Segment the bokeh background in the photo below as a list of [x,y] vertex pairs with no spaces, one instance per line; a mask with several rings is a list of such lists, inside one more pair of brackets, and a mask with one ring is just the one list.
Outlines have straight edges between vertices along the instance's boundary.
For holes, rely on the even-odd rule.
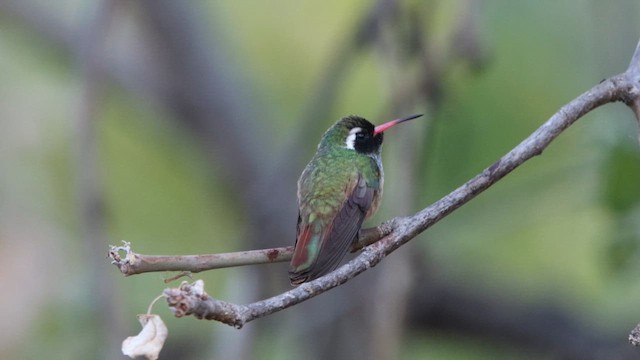
[[[3,359],[120,359],[120,341],[140,330],[136,318],[167,285],[161,280],[173,274],[147,274],[124,278],[106,258],[107,245],[131,240],[134,251],[150,254],[198,254],[292,245],[295,237],[295,182],[324,130],[343,115],[358,114],[376,123],[413,113],[425,113],[426,117],[390,131],[385,142],[386,197],[372,225],[396,215],[408,215],[428,205],[487,167],[533,131],[564,104],[603,79],[625,70],[640,35],[640,4],[636,0],[602,1],[443,1],[198,1],[142,0],[62,1],[0,0],[0,12],[0,300],[0,351]],[[640,150],[637,124],[626,106],[613,104],[600,108],[566,131],[542,154],[360,276],[330,292],[236,330],[216,322],[174,318],[162,302],[153,309],[165,319],[170,333],[160,359],[636,359],[640,352],[627,343],[628,332],[640,321]],[[207,292],[219,298],[244,304],[289,290],[285,263],[214,271],[194,276],[205,280]]]

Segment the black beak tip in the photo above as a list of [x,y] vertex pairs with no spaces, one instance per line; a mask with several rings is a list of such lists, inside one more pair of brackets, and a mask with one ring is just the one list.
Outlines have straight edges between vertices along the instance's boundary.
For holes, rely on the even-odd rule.
[[416,115],[412,115],[407,117],[400,120],[400,122],[405,121],[412,120],[423,116],[425,114],[414,114]]

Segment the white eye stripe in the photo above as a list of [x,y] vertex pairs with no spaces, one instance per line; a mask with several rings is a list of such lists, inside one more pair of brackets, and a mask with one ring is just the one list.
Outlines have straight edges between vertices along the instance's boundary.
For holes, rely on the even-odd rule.
[[355,127],[349,131],[349,134],[346,140],[345,144],[348,149],[355,150],[355,139],[358,133],[362,132],[362,128],[358,127]]

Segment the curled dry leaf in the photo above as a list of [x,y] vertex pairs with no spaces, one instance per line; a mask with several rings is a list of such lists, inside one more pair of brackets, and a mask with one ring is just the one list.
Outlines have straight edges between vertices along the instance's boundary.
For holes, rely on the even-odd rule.
[[164,323],[158,315],[150,314],[143,314],[137,316],[143,328],[138,335],[129,337],[122,342],[122,350],[123,354],[133,358],[140,356],[144,356],[149,360],[156,360],[168,335],[168,329]]
[[629,339],[629,342],[634,346],[640,346],[640,324],[638,324],[631,332],[628,339]]

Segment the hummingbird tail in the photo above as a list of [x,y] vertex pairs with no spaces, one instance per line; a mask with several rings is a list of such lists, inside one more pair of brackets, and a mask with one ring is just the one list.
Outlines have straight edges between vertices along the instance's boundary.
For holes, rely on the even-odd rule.
[[[303,229],[296,243],[293,257],[290,264],[289,273],[291,285],[296,286],[315,279],[324,275],[336,269],[340,264],[352,243],[357,239],[357,235],[362,219],[360,219],[348,227],[348,231],[345,234],[334,227],[335,222],[328,226],[319,233],[315,233],[311,230],[313,226],[308,226]],[[318,248],[318,252],[312,252],[314,247]]]

